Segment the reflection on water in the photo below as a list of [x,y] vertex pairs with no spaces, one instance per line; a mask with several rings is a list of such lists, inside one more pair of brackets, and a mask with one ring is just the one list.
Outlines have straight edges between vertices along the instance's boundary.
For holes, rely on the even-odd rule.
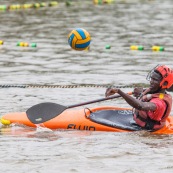
[[[1,24],[0,35],[0,40],[4,40],[4,44],[0,46],[0,84],[19,85],[31,84],[70,85],[94,84],[103,85],[125,85],[138,84],[142,83],[147,84],[146,77],[148,71],[158,64],[166,64],[173,67],[172,58],[173,46],[172,42],[173,38],[172,33],[173,27],[172,16],[173,0],[168,0],[164,1],[160,0],[130,0],[126,1],[122,0],[118,0],[111,4],[93,5],[93,1],[73,1],[72,5],[66,6],[65,1],[60,1],[58,6],[33,9],[25,9],[5,11],[0,11],[0,20]],[[15,171],[19,173],[28,172],[47,172],[54,173],[58,171],[65,172],[95,172],[99,170],[101,172],[130,172],[145,173],[147,172],[168,173],[173,171],[172,158],[173,151],[172,146],[172,136],[156,136],[146,132],[134,133],[113,133],[66,131],[57,130],[52,132],[39,132],[34,129],[14,126],[7,128],[2,127],[1,130],[0,154],[3,160],[0,164],[2,172],[10,173]],[[104,97],[105,88],[91,88],[86,87],[82,88],[0,88],[1,101],[0,108],[1,115],[10,112],[25,111],[33,105],[42,102],[55,102],[66,106],[86,101],[98,99]],[[67,42],[67,35],[73,28],[84,28],[91,34],[92,40],[90,50],[80,52],[71,50]],[[114,100],[92,104],[88,106],[115,105],[123,107],[128,105],[120,98]],[[20,41],[24,41],[30,43],[36,43],[38,47],[21,47],[15,45]],[[160,52],[153,52],[150,47],[154,45],[164,46],[166,51]],[[0,4],[13,4],[17,3],[22,4],[27,2],[21,0],[5,0]],[[130,45],[140,45],[144,46],[144,51],[134,51],[130,50]],[[132,88],[124,88],[123,90],[127,92],[132,90]],[[105,45],[110,45],[112,49],[106,49]],[[29,1],[32,3],[36,1]]]

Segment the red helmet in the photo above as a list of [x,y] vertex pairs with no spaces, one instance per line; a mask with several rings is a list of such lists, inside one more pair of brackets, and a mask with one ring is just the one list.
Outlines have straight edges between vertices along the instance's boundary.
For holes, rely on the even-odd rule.
[[162,79],[160,83],[160,85],[162,89],[166,89],[170,88],[173,84],[173,70],[167,66],[165,65],[159,65],[155,67],[154,70],[156,72],[160,73],[162,75]]

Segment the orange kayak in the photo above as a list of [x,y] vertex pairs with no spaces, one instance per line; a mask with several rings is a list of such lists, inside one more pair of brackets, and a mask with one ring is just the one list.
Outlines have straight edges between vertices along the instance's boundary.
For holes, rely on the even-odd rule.
[[[113,107],[107,106],[103,106],[101,107],[90,108],[78,109],[68,109],[63,112],[59,115],[58,115],[54,118],[41,124],[38,124],[42,127],[46,127],[52,129],[64,129],[73,130],[71,129],[78,130],[97,131],[118,132],[130,132],[143,130],[133,121],[132,109],[128,108]],[[20,124],[32,127],[36,127],[36,125],[31,122],[28,118],[25,112],[18,112],[14,113],[10,113],[6,114],[1,117],[1,123],[5,125],[16,124]],[[173,117],[170,116],[167,118],[166,125],[161,129],[150,133],[159,134],[173,134]]]

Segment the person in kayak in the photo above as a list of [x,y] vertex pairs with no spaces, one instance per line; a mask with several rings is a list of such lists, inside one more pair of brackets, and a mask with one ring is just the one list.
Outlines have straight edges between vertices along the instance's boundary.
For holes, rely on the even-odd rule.
[[131,96],[125,93],[120,89],[116,88],[108,88],[106,91],[105,96],[107,97],[116,93],[117,93],[123,97],[128,104],[134,108],[133,111],[133,118],[136,123],[137,124],[141,127],[148,130],[157,130],[161,128],[165,125],[166,121],[166,119],[170,113],[171,112],[172,104],[172,96],[166,92],[166,89],[169,89],[173,84],[173,70],[167,66],[165,65],[158,65],[148,74],[147,78],[150,82],[150,84],[149,88],[145,89],[141,88],[134,88],[133,95],[134,97]]

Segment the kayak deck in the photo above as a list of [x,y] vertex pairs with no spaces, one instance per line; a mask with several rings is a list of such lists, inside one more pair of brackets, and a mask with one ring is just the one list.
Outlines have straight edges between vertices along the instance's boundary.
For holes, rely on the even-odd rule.
[[93,121],[97,123],[111,127],[120,128],[120,129],[136,131],[142,130],[142,128],[136,124],[134,120],[133,119],[133,115],[132,110],[102,110],[100,111],[96,111],[98,112],[91,113],[89,117],[91,121]]

